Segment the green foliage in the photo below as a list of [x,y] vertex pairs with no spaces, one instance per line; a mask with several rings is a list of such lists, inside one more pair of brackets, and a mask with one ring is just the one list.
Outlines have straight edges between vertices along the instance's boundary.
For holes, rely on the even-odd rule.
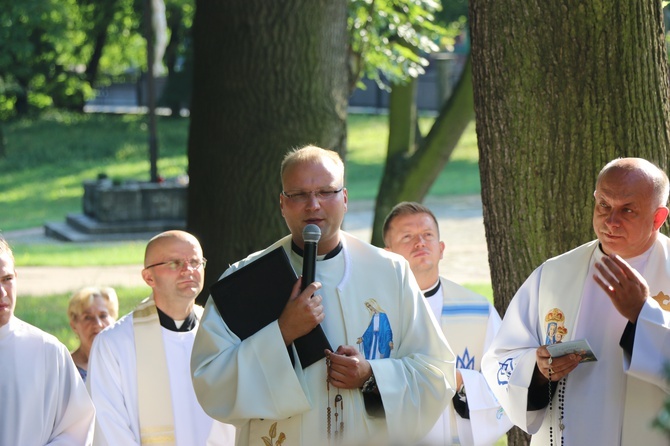
[[[43,109],[52,105],[77,109],[94,94],[93,87],[111,83],[114,78],[146,70],[146,45],[143,35],[143,2],[139,0],[109,0],[101,3],[91,0],[22,0],[0,9],[0,119],[6,119],[17,112],[24,113],[30,108]],[[363,74],[381,84],[399,82],[422,74],[427,63],[426,55],[447,44],[464,26],[463,20],[454,25],[463,14],[464,0],[449,4],[442,12],[440,2],[433,0],[382,0],[350,0],[348,25],[351,36],[352,81],[354,85]],[[164,102],[171,104],[187,101],[190,81],[189,72],[182,69],[190,63],[190,34],[195,8],[195,0],[165,0],[170,39],[164,60],[171,76]],[[102,53],[96,53],[96,45],[102,45]]]
[[5,113],[0,118],[6,118],[16,109],[26,113],[30,106],[40,108],[51,105],[51,90],[54,85],[63,83],[66,93],[78,87],[81,82],[76,73],[77,66],[81,61],[76,55],[76,48],[83,43],[85,36],[80,27],[81,19],[75,0],[23,0],[19,2],[6,2],[0,10],[0,78],[2,82],[0,89],[0,103],[14,104],[14,109],[7,111],[8,106],[3,107]]
[[193,65],[193,51],[191,33],[191,28],[195,11],[192,0],[171,0],[166,2],[166,14],[167,24],[170,34],[170,40],[167,46],[163,60],[168,70],[167,84],[159,101],[157,105],[169,107],[176,116],[182,106],[188,107],[190,101]]
[[358,61],[354,70],[353,77],[357,80],[362,75],[377,81],[382,87],[386,83],[403,83],[409,78],[414,78],[425,72],[424,68],[428,63],[425,55],[439,50],[438,42],[446,34],[446,30],[435,18],[435,14],[441,7],[439,2],[431,0],[384,0],[380,1],[366,0],[350,0],[348,22],[352,60]]
[[493,296],[493,291],[492,287],[490,283],[478,283],[474,284],[463,284],[464,287],[469,289],[487,298],[492,305],[494,303]]
[[442,9],[436,13],[436,18],[443,23],[448,24],[455,22],[467,21],[468,9],[468,0],[442,0]]
[[[89,0],[22,0],[17,2],[7,2],[0,11],[0,119],[6,119],[16,114],[22,114],[52,106],[81,109],[85,100],[93,96],[93,87],[98,71],[103,73],[108,77],[122,74],[146,65],[146,46],[139,27],[140,10],[136,11],[135,0],[111,0],[100,2]],[[102,45],[103,53],[95,55],[96,45]]]
[[86,44],[79,49],[85,61],[90,61],[94,48],[95,40],[103,34],[105,43],[99,63],[100,76],[92,80],[98,85],[106,85],[115,77],[138,71],[146,68],[146,42],[142,34],[140,18],[142,12],[141,5],[134,0],[108,0],[101,2],[94,0],[77,0],[84,19],[82,26],[85,30],[87,35]]

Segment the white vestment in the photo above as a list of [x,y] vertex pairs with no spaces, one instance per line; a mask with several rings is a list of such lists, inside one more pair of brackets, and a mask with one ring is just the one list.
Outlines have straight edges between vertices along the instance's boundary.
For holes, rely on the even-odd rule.
[[[140,444],[140,431],[138,405],[137,371],[133,325],[133,316],[131,312],[96,336],[94,340],[89,361],[89,372],[86,384],[97,411],[94,444],[114,446],[119,445],[127,446]],[[206,415],[198,403],[193,390],[189,370],[190,357],[197,327],[187,332],[174,332],[161,327],[168,367],[169,380],[173,409],[176,445],[183,446],[216,444],[229,446],[234,444],[234,428],[230,426],[214,426],[214,420]],[[215,437],[214,430],[219,431]]]
[[465,388],[470,418],[466,419],[457,414],[452,404],[449,405],[429,434],[419,444],[429,446],[458,444],[465,445],[492,445],[511,428],[512,424],[493,394],[480,371],[482,356],[491,343],[500,326],[501,320],[496,310],[486,298],[451,281],[440,277],[440,287],[436,293],[426,299],[434,313],[456,358],[456,368],[460,371]]
[[[370,347],[363,339],[373,317],[366,304],[378,307],[385,316],[379,318],[380,328],[389,328],[393,339],[389,358],[370,360],[383,403],[385,418],[368,415],[360,389],[340,390],[343,405],[335,407],[334,400],[339,389],[326,390],[326,359],[321,360],[304,369],[296,362],[295,368],[291,363],[276,320],[243,341],[228,329],[210,297],[206,306],[201,329],[197,335],[192,358],[194,388],[203,407],[213,418],[237,425],[238,445],[263,445],[262,436],[272,441],[284,436],[286,445],[314,446],[328,444],[327,407],[332,407],[332,434],[344,422],[344,444],[411,444],[421,439],[435,422],[452,396],[455,376],[453,355],[427,306],[406,260],[398,255],[379,249],[342,232],[343,250],[331,259],[316,262],[316,280],[324,286],[316,293],[323,297],[325,320],[321,325],[334,351],[341,345],[359,346],[361,353]],[[251,256],[227,269],[226,275],[279,246],[286,250],[296,271],[301,271],[302,259],[291,251],[291,237],[287,236],[267,249]],[[385,340],[378,346],[382,354],[391,344]],[[341,414],[338,421],[333,417],[336,410]],[[276,296],[284,300],[289,296]]]
[[12,316],[7,324],[0,327],[0,404],[2,408],[0,418],[0,445],[88,445],[92,442],[95,411],[84,385],[66,347],[54,337]]
[[[596,240],[546,262],[534,271],[519,290],[510,304],[497,337],[484,357],[482,369],[489,384],[514,424],[533,435],[532,444],[549,445],[549,427],[552,426],[554,444],[560,444],[560,436],[564,436],[564,444],[641,445],[668,445],[668,440],[658,430],[652,429],[651,425],[668,393],[663,368],[670,359],[670,312],[663,309],[655,297],[667,300],[670,293],[670,240],[659,233],[658,239],[645,254],[626,261],[643,275],[649,284],[651,297],[646,301],[635,325],[635,337],[631,359],[618,344],[628,321],[616,311],[609,298],[594,281],[595,261],[603,256]],[[528,390],[536,363],[536,349],[543,344],[584,338],[591,346],[598,361],[582,363],[565,378],[564,432],[559,427],[561,403],[555,394],[551,409],[527,410]]]

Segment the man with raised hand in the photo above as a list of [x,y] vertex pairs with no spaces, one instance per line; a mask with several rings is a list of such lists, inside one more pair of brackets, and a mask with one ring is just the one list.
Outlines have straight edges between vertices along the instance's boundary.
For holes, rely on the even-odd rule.
[[[670,358],[670,239],[658,231],[668,216],[669,177],[650,161],[639,158],[618,158],[604,166],[597,177],[594,195],[593,226],[597,239],[547,261],[538,267],[516,293],[507,310],[497,336],[484,357],[482,369],[489,384],[514,424],[530,434],[535,445],[667,445],[667,437],[651,426],[670,390],[663,370]],[[560,347],[562,342],[586,340],[598,361],[580,362],[591,357],[580,351],[551,355],[549,349]]]

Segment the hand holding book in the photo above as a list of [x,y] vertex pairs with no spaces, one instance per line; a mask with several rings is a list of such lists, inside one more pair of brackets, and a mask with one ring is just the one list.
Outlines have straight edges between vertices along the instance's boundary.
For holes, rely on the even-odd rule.
[[[243,340],[278,319],[284,310],[288,299],[300,284],[283,248],[279,247],[224,277],[210,288],[211,296],[228,328]],[[332,349],[321,326],[317,325],[312,331],[294,340],[295,347],[303,369],[325,357],[325,349]],[[313,289],[310,285],[304,294]]]
[[586,362],[597,361],[597,359],[586,339],[577,340],[557,343],[546,346],[548,351],[552,358],[564,356],[568,354],[578,354],[581,358],[580,362]]

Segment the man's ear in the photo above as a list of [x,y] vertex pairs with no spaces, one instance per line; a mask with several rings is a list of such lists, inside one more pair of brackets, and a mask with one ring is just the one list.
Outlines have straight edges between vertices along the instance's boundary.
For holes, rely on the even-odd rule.
[[663,224],[666,220],[670,211],[669,211],[668,207],[663,206],[656,209],[654,216],[654,230],[658,230]]
[[146,284],[151,287],[153,288],[154,283],[155,283],[152,272],[151,271],[147,269],[143,269],[142,272],[142,277]]

